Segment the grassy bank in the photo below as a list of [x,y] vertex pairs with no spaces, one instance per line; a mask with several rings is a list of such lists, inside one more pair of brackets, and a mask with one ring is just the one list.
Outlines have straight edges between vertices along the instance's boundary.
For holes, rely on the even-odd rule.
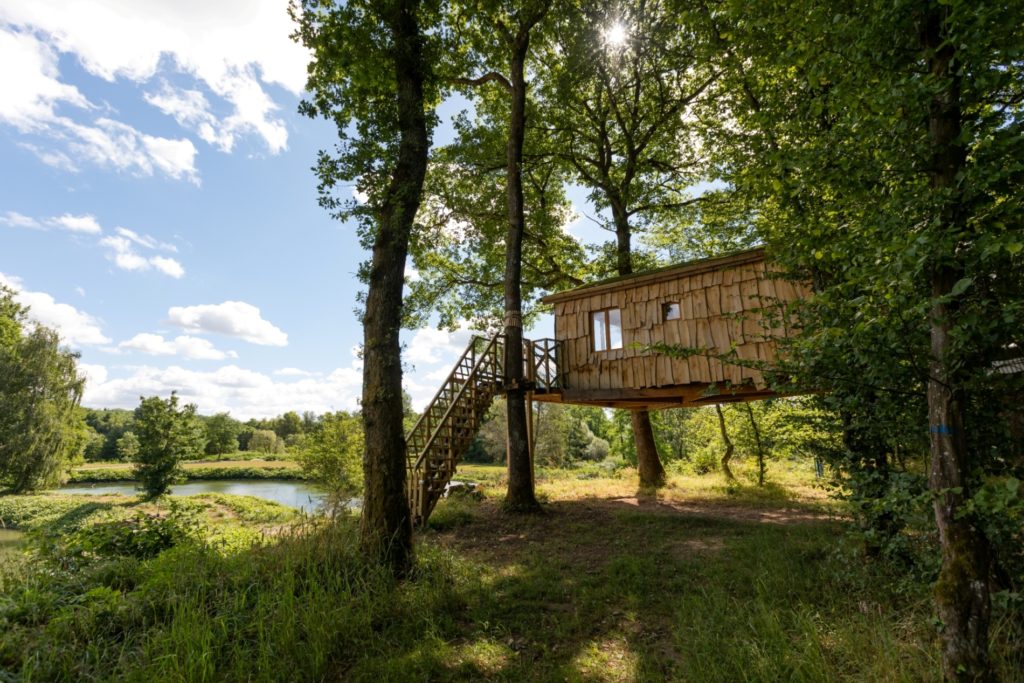
[[[264,514],[244,515],[225,497],[196,496],[205,529],[250,529],[246,543],[223,543],[209,534],[187,537],[161,553],[143,558],[95,554],[70,569],[41,557],[6,571],[0,590],[0,678],[21,676],[23,680],[352,680],[723,681],[936,680],[939,658],[926,587],[908,584],[841,545],[843,522],[812,488],[779,488],[764,492],[710,478],[677,478],[658,496],[637,495],[632,477],[579,479],[572,473],[546,474],[537,485],[547,502],[545,515],[518,517],[500,511],[500,473],[480,470],[486,498],[443,500],[418,543],[418,568],[413,579],[399,583],[363,563],[356,550],[357,526],[352,517],[288,524]],[[53,508],[54,496],[0,498],[0,515],[13,515],[27,528],[82,529],[104,509],[135,513],[124,499],[79,498]],[[1021,643],[1006,613],[997,614],[994,655],[1005,681],[1020,680]],[[167,515],[162,503],[146,512]]]
[[[184,463],[183,468],[188,480],[261,479],[305,480],[309,478],[298,464],[292,461],[270,461],[249,459],[240,461],[201,461]],[[134,480],[134,475],[131,466],[124,463],[91,463],[74,469],[70,474],[67,483],[96,483]]]

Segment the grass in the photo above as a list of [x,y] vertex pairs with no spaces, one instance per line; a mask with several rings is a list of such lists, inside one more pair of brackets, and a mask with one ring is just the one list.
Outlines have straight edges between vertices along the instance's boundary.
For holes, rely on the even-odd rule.
[[[309,519],[288,525],[256,504],[214,495],[193,497],[208,526],[275,529],[277,536],[249,536],[247,543],[186,542],[149,559],[102,558],[71,571],[27,565],[0,575],[0,680],[274,681],[279,680],[412,681],[925,681],[939,678],[937,641],[925,586],[909,587],[877,564],[867,563],[841,544],[844,521],[811,485],[759,492],[713,478],[672,477],[673,486],[655,495],[638,494],[630,476],[580,480],[574,472],[541,473],[537,488],[547,501],[543,515],[509,516],[499,506],[501,468],[466,468],[459,477],[481,481],[487,497],[442,500],[418,541],[418,565],[413,579],[400,583],[359,559],[355,518]],[[26,527],[83,525],[99,513],[89,505],[125,504],[125,500],[78,500],[56,507],[44,497],[0,497],[0,515],[15,515]],[[1005,613],[998,615],[993,653],[1004,681],[1022,680],[1020,630]]]
[[[183,468],[188,480],[261,479],[275,479],[304,480],[308,479],[306,473],[293,461],[248,459],[236,461],[196,461],[183,463]],[[134,474],[131,466],[124,463],[92,463],[75,468],[71,473],[67,483],[96,483],[134,480]]]

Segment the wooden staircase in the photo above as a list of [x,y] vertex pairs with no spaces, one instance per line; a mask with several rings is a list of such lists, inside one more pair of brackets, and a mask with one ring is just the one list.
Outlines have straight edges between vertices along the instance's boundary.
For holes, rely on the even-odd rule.
[[406,438],[407,452],[407,494],[414,525],[424,525],[453,475],[459,461],[471,444],[495,396],[502,391],[504,336],[498,335],[490,339],[474,336],[452,371]]
[[[457,465],[470,446],[495,396],[503,392],[504,335],[499,334],[490,339],[474,336],[440,389],[406,437],[407,455],[407,496],[414,525],[423,526],[455,473]],[[559,366],[562,345],[552,338],[533,341],[524,339],[524,377],[530,393],[548,393],[563,389]]]

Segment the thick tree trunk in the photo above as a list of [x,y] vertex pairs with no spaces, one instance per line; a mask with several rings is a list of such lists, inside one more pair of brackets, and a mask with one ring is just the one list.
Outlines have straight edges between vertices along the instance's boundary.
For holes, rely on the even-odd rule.
[[507,197],[509,222],[506,239],[505,304],[505,332],[504,369],[507,405],[508,465],[508,486],[505,504],[511,510],[528,512],[539,510],[540,506],[535,496],[530,455],[525,397],[521,288],[522,245],[525,220],[522,169],[526,116],[525,108],[526,100],[525,62],[529,46],[529,28],[524,28],[513,42],[509,78],[512,87],[507,154]]
[[364,319],[364,356],[362,415],[365,434],[364,472],[365,478],[360,540],[363,551],[370,558],[388,565],[397,576],[404,576],[411,567],[413,549],[410,515],[406,493],[406,449],[403,425],[402,378],[399,337],[402,315],[402,292],[410,232],[419,205],[427,164],[429,141],[424,105],[425,67],[421,52],[422,46],[416,16],[419,0],[394,0],[382,13],[387,22],[393,41],[400,137],[397,162],[378,216],[378,232],[373,246]]
[[[662,487],[666,482],[666,474],[657,449],[649,412],[645,410],[631,411],[632,430],[637,454],[639,483],[641,487]],[[633,273],[631,246],[631,229],[625,209],[617,198],[613,198],[611,202],[613,217],[616,229],[617,251],[617,268],[619,276],[625,276]]]
[[726,450],[720,461],[723,473],[729,481],[734,481],[735,477],[730,468],[730,464],[734,451],[734,445],[729,437],[723,412],[720,404],[715,404],[715,407],[719,422],[721,436]]
[[654,438],[649,412],[645,410],[632,410],[631,415],[632,425],[636,446],[640,487],[648,488],[664,486],[666,475],[658,454]]
[[[947,680],[985,681],[993,678],[988,659],[988,632],[991,606],[988,583],[990,560],[987,540],[970,515],[963,514],[968,492],[969,453],[964,430],[963,392],[954,366],[952,330],[957,311],[952,289],[964,272],[954,251],[935,257],[930,276],[933,301],[930,313],[931,353],[927,391],[931,461],[929,485],[935,497],[934,508],[942,552],[942,564],[935,591],[938,616],[942,623],[943,667]],[[937,240],[947,242],[946,234],[960,231],[963,220],[957,180],[964,167],[966,158],[961,138],[960,76],[955,71],[956,43],[949,39],[947,29],[948,9],[934,2],[928,5],[922,41],[935,84],[939,86],[932,98],[929,113],[929,140],[931,148],[931,186],[937,200],[942,202]]]

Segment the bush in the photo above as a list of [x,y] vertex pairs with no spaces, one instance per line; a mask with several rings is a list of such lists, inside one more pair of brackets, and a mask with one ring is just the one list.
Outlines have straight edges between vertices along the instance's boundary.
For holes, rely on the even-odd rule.
[[704,447],[696,451],[690,463],[690,466],[695,475],[703,475],[715,471],[719,468],[719,463],[720,455],[714,448]]
[[114,519],[85,526],[63,537],[58,546],[60,556],[56,558],[65,566],[69,559],[128,557],[139,559],[148,559],[187,540],[200,538],[201,526],[193,512],[187,512],[172,501],[169,514],[165,516],[140,512],[127,519]]

